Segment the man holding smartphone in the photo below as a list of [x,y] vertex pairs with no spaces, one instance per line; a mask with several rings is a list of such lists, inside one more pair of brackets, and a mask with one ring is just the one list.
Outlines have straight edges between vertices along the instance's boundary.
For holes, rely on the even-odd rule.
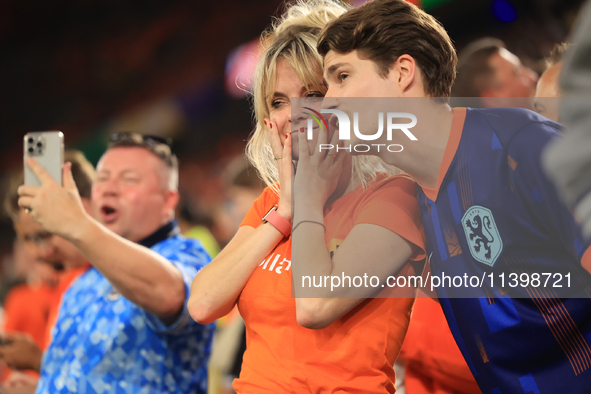
[[200,325],[191,320],[185,307],[192,278],[211,259],[197,241],[180,237],[174,215],[174,208],[178,201],[178,163],[169,146],[156,138],[126,133],[112,135],[110,147],[98,163],[96,179],[93,184],[91,199],[92,216],[84,212],[68,163],[64,167],[62,188],[33,160],[28,159],[27,164],[41,180],[41,187],[25,186],[19,188],[19,206],[30,210],[30,216],[48,231],[72,242],[87,259],[94,266],[78,280],[64,297],[51,345],[44,357],[37,392],[67,393],[92,389],[97,392],[138,392],[142,390],[164,393],[206,393],[207,367],[214,325]]

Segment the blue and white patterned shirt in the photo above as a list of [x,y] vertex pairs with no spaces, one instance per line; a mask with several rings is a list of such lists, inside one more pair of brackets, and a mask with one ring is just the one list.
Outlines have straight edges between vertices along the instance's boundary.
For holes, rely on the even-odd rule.
[[[191,319],[185,306],[181,315],[176,322],[166,327],[157,317],[145,311],[121,296],[104,276],[92,267],[73,284],[64,296],[58,319],[52,333],[52,342],[43,359],[40,379],[35,393],[207,393],[207,368],[211,347],[214,325],[199,325]],[[163,256],[178,268],[183,276],[188,300],[192,278],[211,260],[198,241],[177,235],[176,222],[171,222],[141,243]]]

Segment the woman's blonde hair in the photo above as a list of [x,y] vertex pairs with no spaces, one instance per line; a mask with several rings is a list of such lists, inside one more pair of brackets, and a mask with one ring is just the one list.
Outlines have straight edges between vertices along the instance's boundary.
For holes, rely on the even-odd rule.
[[[261,37],[261,44],[264,49],[255,69],[252,94],[256,125],[246,148],[246,154],[251,163],[255,166],[264,182],[279,194],[277,185],[279,174],[263,120],[269,117],[271,101],[275,87],[277,61],[284,58],[293,68],[307,90],[319,90],[318,72],[322,72],[323,60],[316,48],[318,39],[323,28],[331,21],[337,18],[348,10],[350,6],[338,0],[318,0],[304,1],[300,0],[288,7],[287,12],[273,23],[270,29],[264,32]],[[379,171],[391,173],[396,172],[392,167],[387,165],[380,159],[374,156],[354,156],[353,161],[353,183],[366,185]]]

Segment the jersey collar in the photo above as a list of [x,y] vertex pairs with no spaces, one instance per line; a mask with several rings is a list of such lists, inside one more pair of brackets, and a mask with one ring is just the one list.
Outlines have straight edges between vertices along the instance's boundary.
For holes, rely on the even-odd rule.
[[180,234],[180,230],[176,218],[170,222],[164,225],[150,235],[138,242],[141,245],[150,248],[156,244],[167,239],[176,235]]
[[428,198],[433,201],[436,201],[441,185],[457,151],[461,138],[466,116],[466,108],[453,108],[453,115],[451,129],[450,133],[442,161],[440,167],[438,175],[436,188],[431,188],[420,185],[423,191]]

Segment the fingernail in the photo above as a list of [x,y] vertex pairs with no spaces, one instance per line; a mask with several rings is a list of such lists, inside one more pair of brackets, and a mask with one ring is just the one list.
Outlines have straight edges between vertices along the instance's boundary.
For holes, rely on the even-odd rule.
[[272,129],[273,125],[272,127],[272,122],[269,127]]
[[302,128],[301,126],[300,131],[302,134],[305,130],[305,128],[303,127]]
[[265,126],[267,126],[267,122],[265,120],[264,122]]

